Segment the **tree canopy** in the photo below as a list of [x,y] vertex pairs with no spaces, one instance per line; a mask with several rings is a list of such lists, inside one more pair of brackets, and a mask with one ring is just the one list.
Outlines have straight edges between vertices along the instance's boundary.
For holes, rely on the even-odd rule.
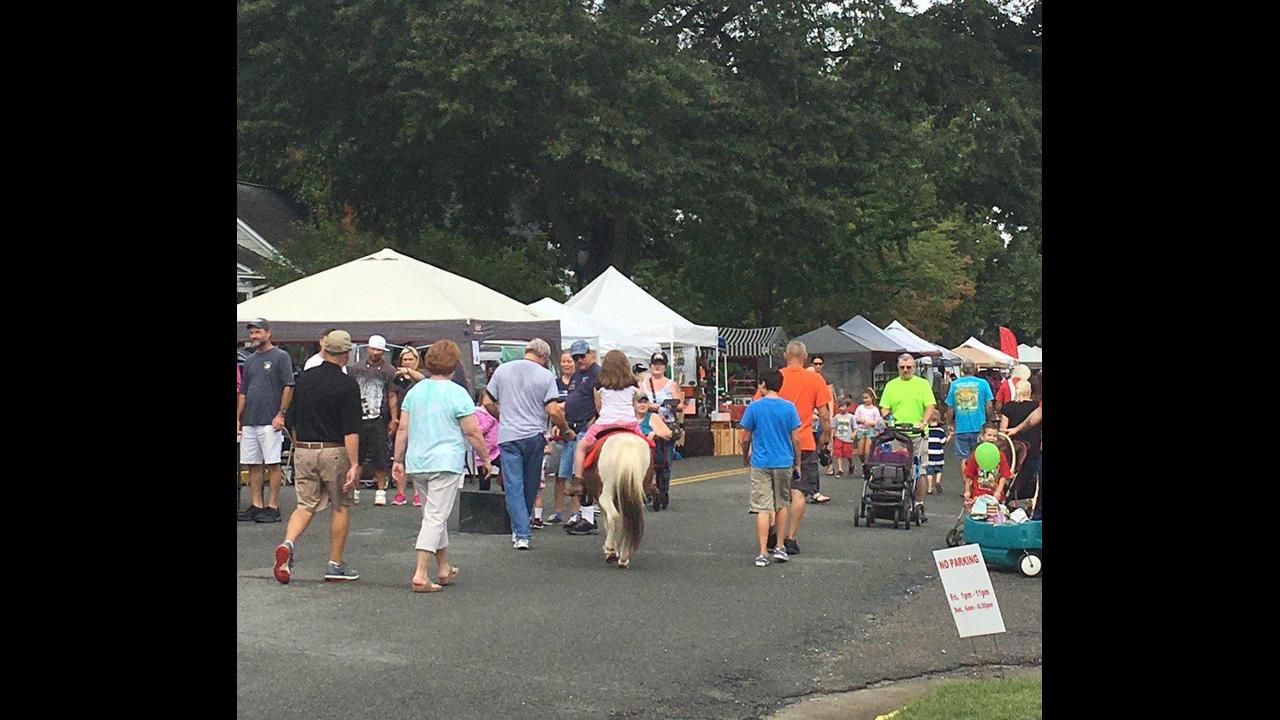
[[973,334],[995,344],[1002,323],[1027,342],[1040,341],[1041,195],[1040,4],[959,0],[910,14],[888,0],[667,2],[630,0],[341,0],[241,0],[238,4],[238,169],[241,178],[287,189],[314,211],[309,226],[283,251],[299,269],[278,268],[277,283],[389,246],[491,286],[525,302],[575,291],[612,263],[693,322],[730,326],[782,324],[793,335],[861,313],[881,325],[895,319],[946,345]]

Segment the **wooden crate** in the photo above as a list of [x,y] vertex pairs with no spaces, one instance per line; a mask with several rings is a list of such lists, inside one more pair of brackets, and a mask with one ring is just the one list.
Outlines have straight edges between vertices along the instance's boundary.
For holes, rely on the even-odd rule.
[[731,426],[727,423],[713,423],[712,431],[714,440],[714,455],[719,456],[737,455],[741,453],[741,446],[738,439],[738,429]]

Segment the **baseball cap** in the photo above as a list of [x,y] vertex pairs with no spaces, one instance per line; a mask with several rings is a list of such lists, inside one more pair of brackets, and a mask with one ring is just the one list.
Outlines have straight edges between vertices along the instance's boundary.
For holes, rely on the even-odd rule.
[[348,332],[341,330],[334,330],[327,334],[323,339],[322,346],[325,351],[334,354],[340,354],[348,352],[352,349],[352,341]]
[[647,366],[642,363],[638,363],[633,366],[632,370],[634,374],[635,373],[643,372],[647,370]]
[[586,341],[578,340],[572,343],[570,347],[570,352],[571,356],[585,355],[590,352],[590,346]]
[[372,335],[369,340],[368,347],[372,349],[387,350],[387,341],[382,335]]
[[664,352],[656,352],[651,356],[650,363],[660,363],[665,365],[668,364],[668,355]]
[[266,330],[270,330],[270,324],[265,318],[258,318],[248,322],[246,325],[246,329],[258,328]]

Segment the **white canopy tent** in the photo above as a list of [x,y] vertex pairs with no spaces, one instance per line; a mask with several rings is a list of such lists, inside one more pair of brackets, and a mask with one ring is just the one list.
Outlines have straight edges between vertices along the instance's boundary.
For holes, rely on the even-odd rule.
[[[593,318],[630,331],[637,337],[651,339],[668,348],[672,364],[676,363],[675,350],[677,346],[693,348],[715,348],[717,374],[719,356],[718,329],[714,326],[696,325],[655,298],[611,265],[581,290],[566,301],[565,306],[583,313]],[[692,378],[697,376],[692,354],[687,354],[685,368]],[[715,399],[718,407],[718,383],[713,383],[716,387]],[[673,366],[671,375],[677,375]]]
[[1023,344],[1019,344],[1018,348],[1019,356],[1019,361],[1031,368],[1040,367],[1042,364],[1042,349],[1038,346],[1030,346]]
[[717,327],[694,324],[666,306],[633,282],[611,265],[598,277],[563,304],[568,307],[618,327],[626,328],[665,345],[682,345],[698,347],[717,347]]
[[473,344],[490,340],[528,340],[539,336],[556,348],[560,342],[560,321],[484,285],[386,248],[369,255],[303,278],[237,305],[238,339],[247,339],[246,321],[263,317],[271,323],[274,342],[315,342],[327,327],[346,329],[356,341],[365,341],[373,334],[383,335],[390,343],[405,344],[450,339],[460,344],[464,364],[474,364]]
[[602,354],[613,349],[621,350],[632,361],[647,364],[652,354],[660,350],[662,346],[657,342],[637,335],[633,332],[613,325],[569,307],[551,298],[543,298],[527,307],[560,320],[562,345],[566,347],[574,341],[583,340]]
[[940,354],[941,361],[940,365],[944,366],[951,365],[957,365],[963,360],[960,356],[948,349],[925,340],[895,320],[884,328],[885,334],[903,344],[908,352],[917,353],[935,352]]
[[983,353],[996,359],[1007,366],[1011,367],[1017,364],[1018,360],[1008,355],[997,349],[985,344],[971,336],[970,338],[960,345],[957,349],[965,347],[973,348]]

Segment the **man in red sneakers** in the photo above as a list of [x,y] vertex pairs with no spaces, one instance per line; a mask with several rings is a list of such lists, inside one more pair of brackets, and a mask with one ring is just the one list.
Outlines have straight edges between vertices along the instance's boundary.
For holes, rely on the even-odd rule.
[[343,372],[352,347],[350,335],[341,329],[327,334],[322,343],[323,363],[302,373],[297,382],[295,398],[289,413],[290,425],[295,428],[297,441],[294,447],[294,472],[297,506],[289,520],[284,540],[275,550],[274,577],[286,585],[291,578],[296,542],[317,513],[332,504],[333,509],[329,559],[325,581],[354,581],[360,576],[342,560],[349,526],[352,492],[359,478],[359,442],[361,427],[361,393],[356,380]]

